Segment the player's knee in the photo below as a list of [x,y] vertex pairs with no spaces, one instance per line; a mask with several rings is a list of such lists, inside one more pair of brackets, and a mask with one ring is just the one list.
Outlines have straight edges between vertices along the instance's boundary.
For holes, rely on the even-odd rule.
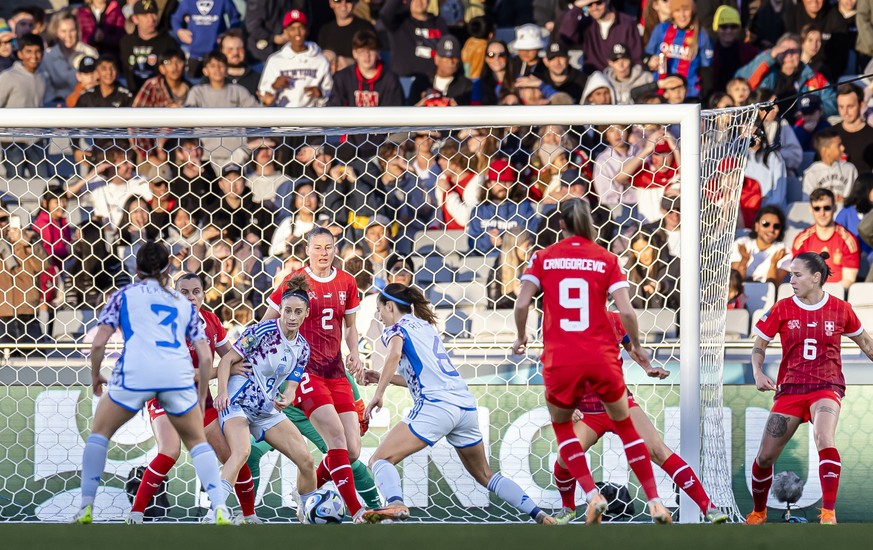
[[669,456],[673,454],[673,451],[671,450],[662,443],[656,443],[652,445],[648,445],[648,449],[652,460],[654,462],[659,466],[665,462]]
[[819,450],[832,447],[835,447],[835,439],[833,435],[827,434],[815,433],[814,436],[816,447]]
[[175,446],[169,449],[161,449],[160,452],[166,456],[172,459],[177,462],[181,454],[181,446]]
[[315,472],[315,463],[311,455],[308,452],[303,454],[299,457],[297,461],[297,465],[298,469],[304,472]]
[[761,451],[755,460],[759,467],[764,468],[769,468],[773,466],[777,457],[774,454]]

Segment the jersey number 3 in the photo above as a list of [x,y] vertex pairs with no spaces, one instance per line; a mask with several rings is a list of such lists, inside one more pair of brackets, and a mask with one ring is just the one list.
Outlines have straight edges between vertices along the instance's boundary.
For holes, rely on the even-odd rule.
[[176,321],[178,314],[177,308],[159,304],[152,304],[151,309],[155,314],[162,318],[160,321],[160,326],[168,326],[174,340],[164,340],[156,341],[155,346],[160,347],[175,349],[181,345],[178,339],[177,333],[178,325]]
[[[572,319],[560,318],[560,324],[561,329],[568,332],[581,332],[586,330],[590,326],[589,311],[589,286],[586,280],[579,278],[570,278],[561,280],[559,287],[559,305],[565,309],[578,311],[578,319]],[[570,291],[578,291],[578,297],[572,297]]]

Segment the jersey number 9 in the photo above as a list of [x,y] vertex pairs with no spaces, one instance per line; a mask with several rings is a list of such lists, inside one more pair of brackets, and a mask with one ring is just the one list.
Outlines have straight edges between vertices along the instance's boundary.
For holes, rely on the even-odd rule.
[[[560,328],[568,332],[581,332],[589,328],[589,286],[586,280],[579,278],[569,278],[561,281],[559,285],[559,304],[563,309],[578,310],[578,320],[560,318]],[[578,291],[578,297],[571,297],[571,291]]]

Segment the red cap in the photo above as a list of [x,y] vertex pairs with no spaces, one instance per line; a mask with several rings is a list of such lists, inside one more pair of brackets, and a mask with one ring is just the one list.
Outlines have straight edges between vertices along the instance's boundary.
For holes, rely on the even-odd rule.
[[655,148],[654,153],[659,154],[666,154],[674,152],[670,144],[666,140],[662,140],[657,144]]
[[306,16],[301,10],[293,9],[286,13],[283,19],[283,28],[287,27],[294,23],[298,22],[307,27],[307,20]]
[[514,183],[516,180],[516,173],[507,160],[503,159],[498,159],[491,162],[488,168],[487,179],[490,181],[497,181]]

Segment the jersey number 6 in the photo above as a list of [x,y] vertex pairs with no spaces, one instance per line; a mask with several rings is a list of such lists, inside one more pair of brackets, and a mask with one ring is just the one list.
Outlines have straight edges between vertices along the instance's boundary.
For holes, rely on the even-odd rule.
[[[589,286],[586,280],[579,278],[568,278],[561,281],[559,285],[559,305],[563,308],[567,309],[578,310],[578,320],[560,318],[560,325],[561,329],[570,332],[580,332],[584,331],[588,328],[590,323],[589,316]],[[578,297],[571,297],[571,291],[578,291]]]

